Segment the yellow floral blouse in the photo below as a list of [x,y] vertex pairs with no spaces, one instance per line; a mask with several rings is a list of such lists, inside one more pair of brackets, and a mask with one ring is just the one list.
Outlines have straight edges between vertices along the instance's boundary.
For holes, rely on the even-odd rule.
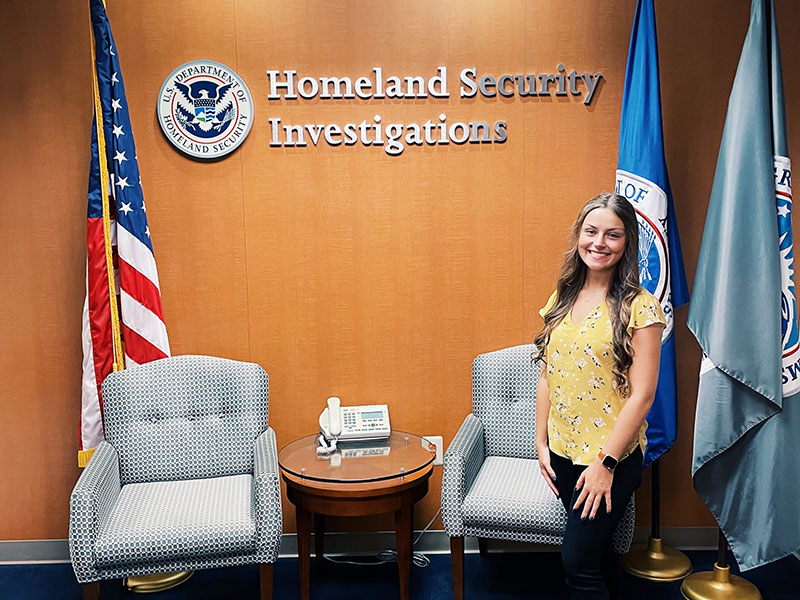
[[[545,355],[548,384],[551,404],[548,422],[549,447],[555,453],[569,459],[575,464],[588,465],[593,462],[610,434],[615,421],[628,396],[627,391],[623,394],[613,388],[612,328],[607,304],[604,300],[579,323],[573,323],[571,312],[552,331]],[[642,290],[632,303],[628,331],[658,323],[664,325],[665,319],[660,303],[647,290]],[[645,431],[648,425],[644,422],[637,437],[619,459],[625,458],[639,446],[644,450],[646,443]],[[539,313],[544,317],[556,301],[555,291]]]

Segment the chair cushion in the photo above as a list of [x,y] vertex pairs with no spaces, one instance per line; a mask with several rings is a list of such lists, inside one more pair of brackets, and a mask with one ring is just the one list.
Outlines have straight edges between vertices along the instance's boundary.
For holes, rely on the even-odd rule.
[[106,523],[99,532],[95,546],[96,564],[100,567],[110,567],[124,564],[150,562],[158,563],[178,559],[254,552],[256,527],[252,514],[252,475],[245,474],[219,478],[132,484],[124,485]]
[[471,488],[465,497],[462,507],[464,522],[467,526],[545,534],[562,535],[566,525],[567,516],[562,504],[547,485],[539,471],[538,460],[506,457],[487,456]]

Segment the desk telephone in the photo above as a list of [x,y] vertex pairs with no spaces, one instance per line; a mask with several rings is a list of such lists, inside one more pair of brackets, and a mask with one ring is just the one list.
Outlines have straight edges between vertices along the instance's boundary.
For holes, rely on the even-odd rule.
[[336,448],[336,441],[384,439],[390,437],[391,431],[387,405],[369,405],[342,407],[338,397],[332,397],[327,400],[328,406],[320,413],[319,422],[321,434],[319,439],[321,446],[316,450],[321,454],[333,452]]

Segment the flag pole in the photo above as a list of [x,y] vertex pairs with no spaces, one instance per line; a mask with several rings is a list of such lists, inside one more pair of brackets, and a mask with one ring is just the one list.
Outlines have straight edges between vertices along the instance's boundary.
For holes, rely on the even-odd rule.
[[641,216],[639,226],[650,241],[650,246],[639,247],[640,282],[642,287],[657,297],[667,319],[662,337],[659,377],[652,406],[648,414],[648,444],[644,457],[644,466],[652,464],[651,475],[651,534],[647,544],[634,546],[620,560],[623,569],[638,577],[653,581],[669,582],[679,580],[691,572],[691,564],[685,555],[663,545],[660,530],[660,456],[672,446],[677,436],[677,383],[674,326],[674,310],[688,302],[689,298],[666,161],[662,118],[656,20],[653,0],[638,0],[633,19],[625,76],[620,124],[619,152],[614,191],[624,194]]
[[687,600],[762,600],[762,596],[755,585],[745,579],[731,574],[730,567],[727,562],[727,541],[721,529],[719,529],[718,558],[712,572],[701,572],[693,574],[686,578],[681,587],[681,595]]
[[681,580],[691,573],[692,569],[691,562],[685,554],[664,544],[661,537],[660,516],[660,456],[651,464],[651,531],[647,544],[637,544],[619,559],[623,569],[632,575],[649,581],[660,582],[672,582]]

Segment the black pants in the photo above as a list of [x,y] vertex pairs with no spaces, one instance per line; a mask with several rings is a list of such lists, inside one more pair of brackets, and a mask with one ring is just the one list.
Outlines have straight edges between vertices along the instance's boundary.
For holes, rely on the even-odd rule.
[[605,501],[601,502],[594,520],[581,520],[583,504],[578,512],[572,509],[580,492],[575,490],[579,476],[586,467],[573,464],[570,460],[550,452],[551,465],[556,475],[555,483],[568,514],[568,518],[562,546],[562,557],[570,600],[606,600],[617,598],[620,573],[616,555],[611,546],[613,534],[625,511],[633,493],[642,481],[641,469],[643,458],[641,449],[637,448],[634,452],[619,463],[614,472],[611,494],[612,512],[606,513]]

